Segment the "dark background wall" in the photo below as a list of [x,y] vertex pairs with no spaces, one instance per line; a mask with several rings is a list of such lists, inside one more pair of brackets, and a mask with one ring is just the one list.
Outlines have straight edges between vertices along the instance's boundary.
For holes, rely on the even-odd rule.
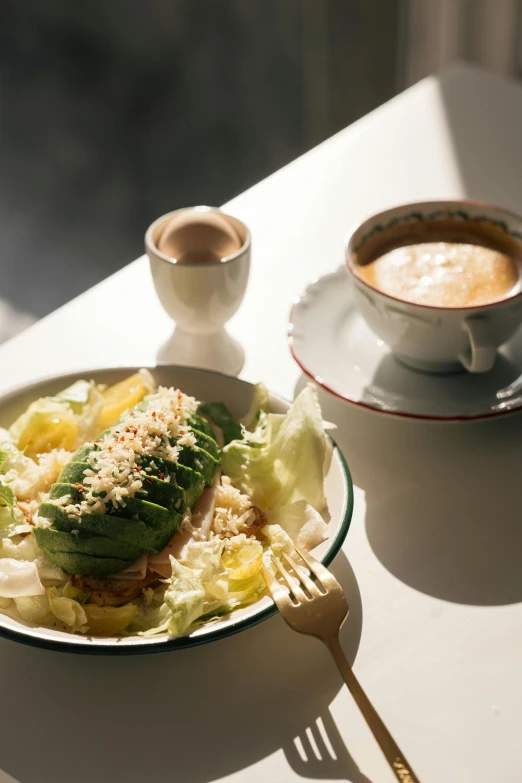
[[399,39],[399,0],[132,0],[91,0],[87,4],[62,0],[6,0],[0,6],[0,299],[37,319],[141,254],[144,228],[155,216],[177,207],[199,203],[219,205],[396,94]]

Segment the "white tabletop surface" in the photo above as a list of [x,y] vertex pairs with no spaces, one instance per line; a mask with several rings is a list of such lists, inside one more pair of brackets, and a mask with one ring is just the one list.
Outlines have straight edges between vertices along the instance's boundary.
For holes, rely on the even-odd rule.
[[[356,487],[354,517],[345,545],[333,568],[349,595],[353,609],[341,638],[357,674],[423,783],[520,783],[522,776],[521,708],[522,700],[522,544],[521,499],[522,416],[479,423],[438,424],[397,420],[351,407],[322,395],[325,417],[339,424],[338,438],[352,470]],[[145,783],[205,783],[219,779],[244,783],[288,783],[304,778],[383,783],[394,779],[321,644],[293,633],[277,617],[251,630],[209,646],[167,654],[119,659],[65,655],[0,641],[2,716],[0,735],[0,782],[39,783]],[[286,346],[286,329],[290,302],[312,278],[335,269],[342,261],[343,238],[350,226],[370,213],[401,202],[442,197],[473,197],[522,211],[522,87],[466,67],[457,67],[439,77],[425,80],[226,205],[252,228],[253,266],[247,295],[229,330],[243,343],[247,356],[242,376],[290,397],[302,380]],[[154,365],[158,357],[167,358],[172,325],[156,300],[147,261],[142,257],[0,348],[0,391],[47,374],[99,366]]]

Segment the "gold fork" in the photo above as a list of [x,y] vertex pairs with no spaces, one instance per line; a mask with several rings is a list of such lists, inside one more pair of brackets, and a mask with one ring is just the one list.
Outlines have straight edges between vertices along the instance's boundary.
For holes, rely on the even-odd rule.
[[[316,637],[323,641],[331,653],[343,678],[393,771],[397,780],[403,783],[421,783],[366,695],[354,674],[342,650],[339,639],[339,632],[349,612],[349,605],[341,586],[332,574],[319,561],[295,545],[295,549],[310,571],[310,575],[287,554],[283,552],[282,557],[292,570],[293,574],[277,559],[273,557],[272,562],[286,583],[288,590],[274,576],[268,569],[262,566],[263,577],[283,618],[293,630]],[[310,577],[313,573],[315,580]]]

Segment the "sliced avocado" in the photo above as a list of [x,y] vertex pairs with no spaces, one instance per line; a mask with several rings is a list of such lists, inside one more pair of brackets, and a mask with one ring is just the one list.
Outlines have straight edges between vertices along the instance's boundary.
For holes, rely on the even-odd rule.
[[181,519],[179,515],[174,516],[164,527],[159,529],[148,525],[144,522],[114,515],[92,514],[83,514],[80,520],[67,516],[63,510],[53,505],[50,510],[52,517],[47,512],[39,515],[53,519],[53,528],[63,532],[69,532],[80,529],[92,535],[105,536],[112,539],[138,546],[143,551],[156,552],[161,551],[170,540],[181,524]]
[[124,518],[137,518],[144,522],[154,529],[160,529],[168,525],[172,519],[182,518],[182,515],[174,510],[168,510],[162,506],[139,498],[134,497],[125,499],[125,506],[117,509],[114,513],[117,516]]
[[[204,449],[216,459],[219,460],[220,451],[216,440],[202,431],[192,427],[192,433],[195,437],[196,443],[200,448]],[[179,438],[171,438],[170,441],[172,444],[176,444]],[[190,448],[189,446],[184,448]]]
[[142,471],[141,476],[143,484],[143,491],[137,492],[136,497],[162,506],[168,509],[173,509],[179,512],[184,512],[185,498],[183,489],[177,485],[176,481],[164,481],[152,474],[148,474]]
[[38,512],[41,517],[51,520],[56,528],[63,531],[67,531],[78,528],[83,527],[87,518],[89,527],[94,532],[97,518],[108,517],[120,518],[125,521],[140,520],[155,535],[160,535],[163,530],[169,531],[172,536],[180,526],[183,519],[183,514],[174,510],[168,510],[161,506],[135,497],[127,499],[125,507],[121,507],[109,515],[83,513],[79,519],[67,515],[63,507],[55,503],[48,501],[41,504]]
[[[168,508],[172,508],[179,512],[184,511],[183,506],[185,502],[183,491],[178,488],[177,484],[164,481],[151,474],[144,474],[144,492],[137,493],[137,497],[148,500]],[[81,490],[74,486],[75,483],[81,483],[84,478],[83,471],[88,467],[87,463],[78,463],[72,462],[64,467],[57,483],[53,485],[50,495],[50,499],[56,499],[72,493],[75,502],[81,495]]]
[[179,453],[178,457],[179,463],[186,466],[201,472],[205,481],[206,486],[212,486],[214,475],[219,463],[215,458],[202,448],[192,449],[186,448],[182,448]]
[[185,496],[185,502],[187,506],[192,507],[200,496],[204,488],[205,484],[202,474],[200,472],[175,462],[168,460],[156,458],[141,457],[141,466],[145,468],[152,463],[156,466],[153,472],[146,475],[157,475],[161,474],[173,481],[184,490]]
[[96,449],[93,443],[86,443],[75,451],[72,455],[71,461],[78,462],[85,462],[90,454]]
[[205,449],[208,453],[212,455],[215,459],[219,461],[220,454],[220,450],[215,439],[211,438],[207,435],[199,430],[193,429],[193,432],[196,438],[197,445],[201,448]]
[[192,508],[199,498],[205,486],[205,481],[202,473],[179,463],[172,463],[174,466],[176,480],[185,493],[185,501],[187,506]]
[[82,490],[70,483],[62,483],[53,484],[50,491],[49,499],[52,500],[69,497],[70,499],[70,503],[75,503],[80,501],[84,494]]
[[69,517],[62,506],[51,501],[43,502],[39,509],[39,516],[51,520],[60,530],[70,530],[82,524],[86,517],[111,516],[127,520],[138,519],[143,522],[152,530],[159,531],[163,528],[170,528],[174,522],[175,528],[180,526],[184,514],[172,509],[168,510],[164,507],[139,498],[127,498],[125,507],[120,507],[109,515],[93,514],[85,513],[81,515],[81,522],[73,516]]
[[198,414],[194,414],[193,416],[188,419],[188,424],[195,430],[202,432],[214,440],[216,439],[213,429],[208,420],[204,417]]
[[[158,552],[165,547],[179,528],[182,520],[180,515],[173,516],[166,525],[160,528],[155,528],[140,520],[130,519],[114,515],[87,515],[83,516],[80,525],[82,530],[94,535],[101,536],[139,546],[141,551]],[[55,523],[55,527],[59,528],[59,524]]]
[[[215,440],[211,438],[204,433],[196,429],[192,429],[192,433],[195,437],[196,443],[198,447],[207,451],[212,456],[219,461],[219,455],[220,453],[219,448]],[[170,443],[176,444],[178,438],[172,438]],[[186,449],[191,447],[182,447]]]
[[90,465],[86,462],[81,462],[71,461],[65,465],[58,478],[58,483],[69,483],[73,484],[78,483],[82,483],[85,477],[84,470],[91,470]]
[[59,552],[76,553],[97,557],[114,558],[134,562],[143,552],[142,548],[130,543],[110,539],[104,536],[91,534],[82,530],[71,532],[63,532],[52,528],[34,527],[34,534],[38,544],[43,551],[51,553]]
[[103,578],[121,572],[130,565],[133,561],[124,560],[117,558],[112,558],[98,557],[77,553],[53,552],[48,555],[65,573],[72,574],[79,574],[88,575],[97,578]]
[[70,529],[73,524],[73,520],[68,516],[62,506],[53,502],[48,501],[41,503],[38,512],[39,516],[50,520],[54,523],[58,522],[65,527],[62,529]]

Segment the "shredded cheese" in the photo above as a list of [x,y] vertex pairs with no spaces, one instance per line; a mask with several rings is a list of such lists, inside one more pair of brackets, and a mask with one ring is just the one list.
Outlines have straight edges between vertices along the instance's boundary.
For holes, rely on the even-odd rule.
[[217,494],[211,535],[226,538],[246,532],[256,519],[256,512],[250,498],[232,485],[230,478],[222,474],[221,483],[217,488]]
[[[146,492],[143,488],[147,470],[149,474],[155,466],[153,461],[148,468],[142,469],[140,465],[141,457],[157,458],[177,462],[180,450],[184,447],[197,448],[195,437],[188,423],[188,418],[196,412],[198,404],[196,400],[173,388],[160,387],[157,393],[146,396],[147,407],[143,410],[131,410],[124,413],[119,423],[104,437],[94,442],[95,449],[89,454],[87,461],[89,466],[84,473],[83,488],[85,492],[82,502],[65,505],[66,514],[78,517],[83,513],[104,514],[111,508],[124,507],[126,499],[135,496],[137,492]],[[67,497],[58,499],[58,503],[67,501]],[[170,442],[171,438],[176,438],[175,445]]]

